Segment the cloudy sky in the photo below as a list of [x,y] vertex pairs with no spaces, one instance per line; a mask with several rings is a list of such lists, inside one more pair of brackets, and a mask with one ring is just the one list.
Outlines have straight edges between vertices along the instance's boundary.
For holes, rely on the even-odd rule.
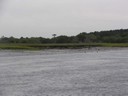
[[38,36],[47,37],[51,37],[54,33],[58,35],[66,35],[70,36],[71,35],[75,35],[81,32],[88,32],[104,30],[127,28],[128,28],[128,8],[127,3],[128,5],[128,0],[0,0],[0,36],[9,36],[20,37],[22,36],[27,37]]

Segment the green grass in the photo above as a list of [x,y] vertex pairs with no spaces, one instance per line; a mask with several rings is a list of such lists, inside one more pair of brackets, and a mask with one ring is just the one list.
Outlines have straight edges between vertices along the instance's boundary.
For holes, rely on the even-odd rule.
[[19,44],[0,44],[0,49],[5,49],[18,50],[34,50],[36,49],[25,45]]
[[54,48],[59,49],[73,49],[80,48],[95,47],[128,47],[128,43],[79,43],[75,44],[71,43],[73,44],[0,44],[0,49],[9,49],[13,50],[11,49],[16,50],[33,50],[48,49],[56,49]]

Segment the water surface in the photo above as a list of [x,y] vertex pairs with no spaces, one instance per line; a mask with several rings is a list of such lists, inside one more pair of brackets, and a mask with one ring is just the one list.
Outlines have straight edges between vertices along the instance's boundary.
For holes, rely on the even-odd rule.
[[0,53],[0,96],[128,96],[128,48],[106,49],[100,49],[100,50],[96,48],[97,49],[91,49],[65,50],[54,50],[32,51],[11,51],[1,50]]

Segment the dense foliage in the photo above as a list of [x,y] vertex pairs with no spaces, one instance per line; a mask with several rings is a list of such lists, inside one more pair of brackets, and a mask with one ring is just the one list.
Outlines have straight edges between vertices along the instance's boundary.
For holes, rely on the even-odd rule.
[[56,43],[128,43],[128,29],[122,29],[118,30],[111,30],[107,31],[93,32],[88,33],[84,32],[81,33],[75,36],[66,36],[62,35],[60,36],[56,36],[54,33],[53,38],[49,38],[37,37],[29,37],[31,38],[25,37],[18,38],[12,37],[6,37],[2,36],[0,39],[0,43],[24,43],[28,44],[26,43],[37,44],[41,44]]

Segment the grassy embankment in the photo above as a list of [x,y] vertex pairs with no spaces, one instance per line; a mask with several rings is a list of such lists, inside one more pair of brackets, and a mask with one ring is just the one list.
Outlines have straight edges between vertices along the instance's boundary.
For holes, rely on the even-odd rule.
[[17,50],[15,49],[20,50],[33,50],[48,49],[56,49],[54,48],[59,49],[74,49],[81,48],[96,47],[128,47],[128,43],[88,43],[84,44],[86,43],[83,43],[79,44],[0,44],[0,49],[10,49]]

